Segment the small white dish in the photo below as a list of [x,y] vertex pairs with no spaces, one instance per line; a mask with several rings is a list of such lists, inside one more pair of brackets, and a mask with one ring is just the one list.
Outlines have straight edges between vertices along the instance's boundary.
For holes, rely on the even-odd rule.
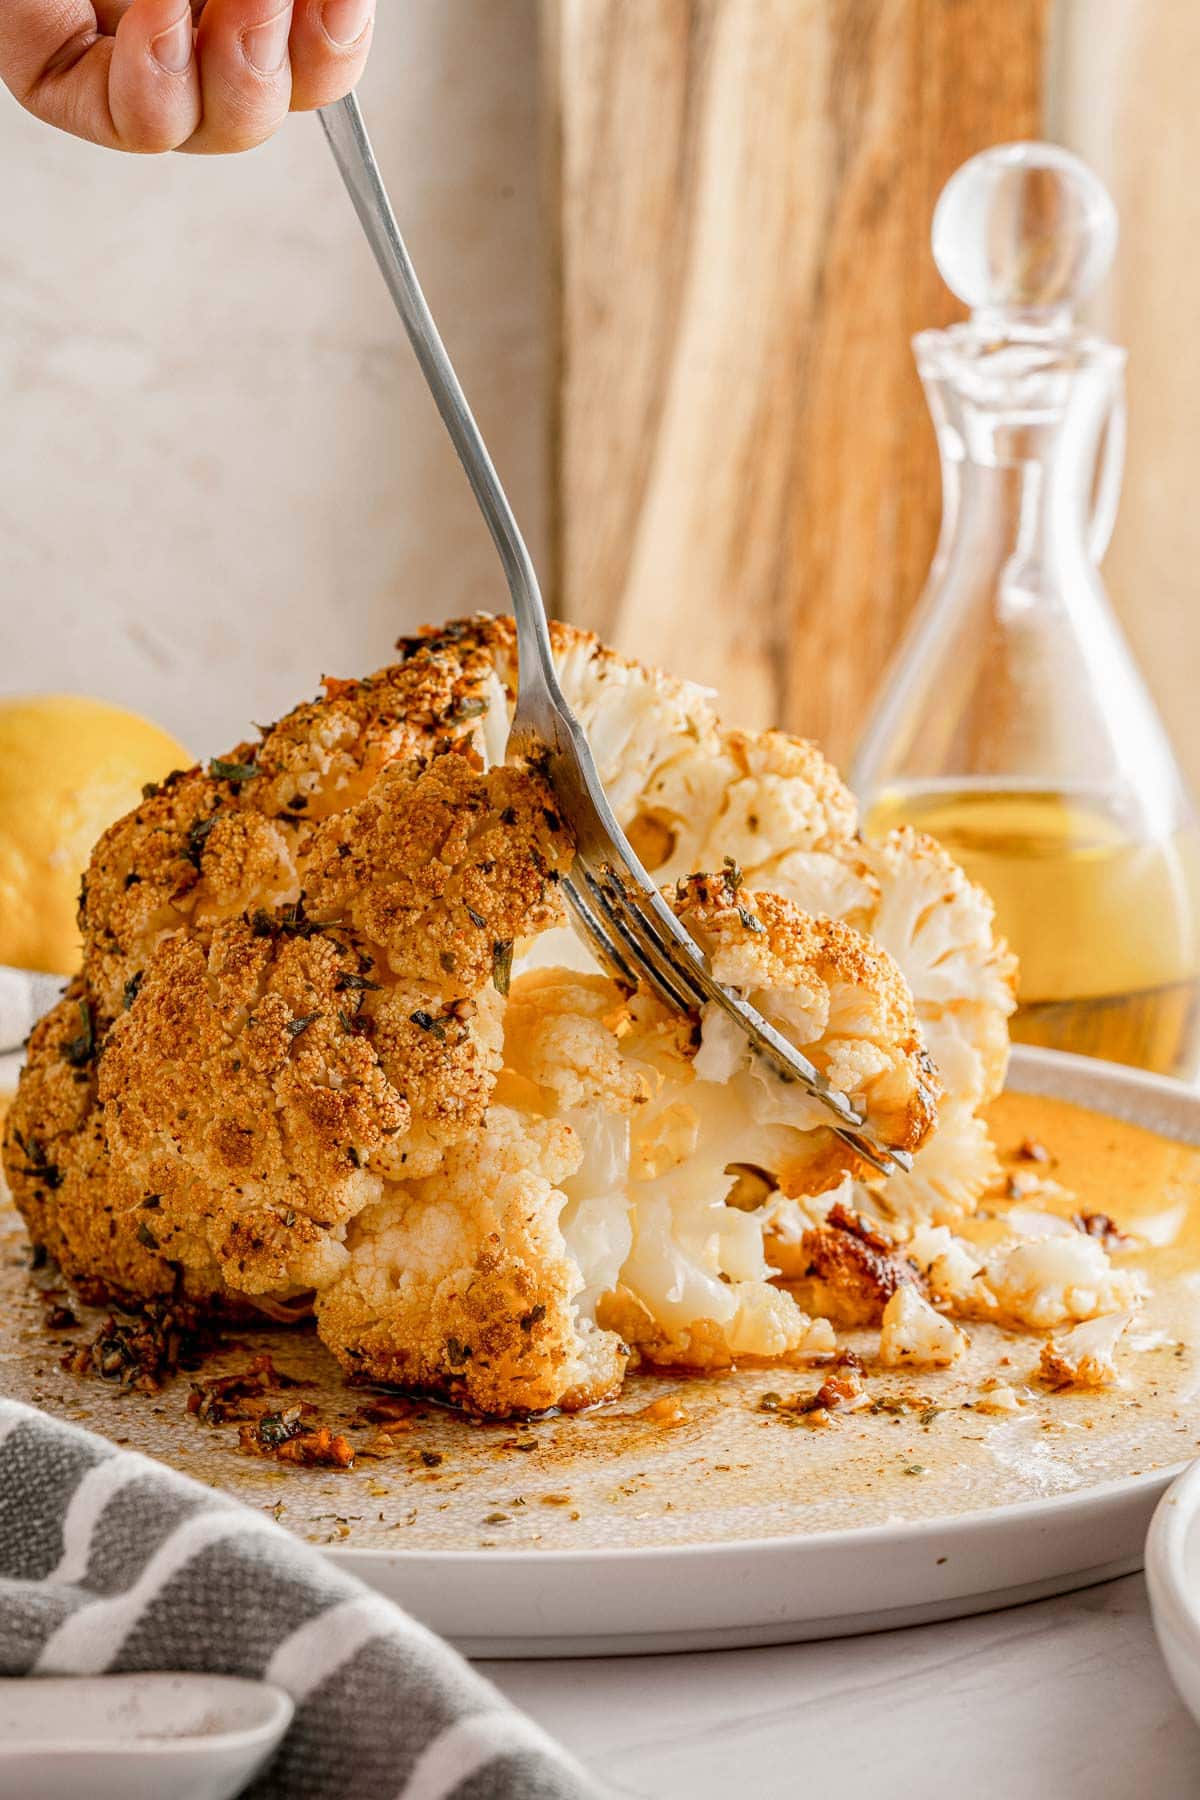
[[219,1676],[155,1673],[96,1677],[35,1677],[0,1680],[0,1800],[137,1800],[228,1800],[242,1791],[274,1753],[292,1721],[294,1706],[286,1692],[264,1683]]
[[1195,1462],[1172,1484],[1156,1509],[1146,1544],[1145,1569],[1154,1625],[1163,1655],[1177,1690],[1194,1718],[1200,1723],[1200,1461]]

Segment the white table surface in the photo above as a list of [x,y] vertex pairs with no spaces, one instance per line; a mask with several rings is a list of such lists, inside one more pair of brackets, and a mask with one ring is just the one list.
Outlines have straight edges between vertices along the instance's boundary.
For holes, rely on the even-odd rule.
[[963,1800],[1196,1800],[1200,1793],[1200,1734],[1174,1693],[1157,1648],[1141,1575],[990,1615],[899,1631],[791,1647],[641,1658],[481,1664],[491,1679],[620,1793],[650,1800],[778,1800],[784,1797]]

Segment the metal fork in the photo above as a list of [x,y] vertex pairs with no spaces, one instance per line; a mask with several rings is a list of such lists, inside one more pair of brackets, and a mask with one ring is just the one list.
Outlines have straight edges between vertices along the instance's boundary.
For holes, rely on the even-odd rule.
[[398,226],[372,149],[359,102],[353,95],[321,111],[321,122],[344,181],[424,375],[499,552],[511,594],[518,639],[518,697],[507,750],[544,770],[575,838],[576,857],[563,889],[577,924],[604,964],[632,989],[646,981],[669,1006],[691,1016],[714,1004],[741,1027],[752,1047],[784,1081],[796,1083],[828,1108],[836,1134],[879,1171],[888,1175],[912,1167],[908,1154],[879,1146],[865,1128],[864,1116],[746,1000],[714,979],[704,951],[679,922],[638,859],[609,806],[587,738],[559,689],[547,620],[531,558],[425,300]]

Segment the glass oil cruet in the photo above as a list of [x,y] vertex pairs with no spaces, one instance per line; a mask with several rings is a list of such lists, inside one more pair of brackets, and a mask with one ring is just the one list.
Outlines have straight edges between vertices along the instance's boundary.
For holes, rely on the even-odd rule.
[[1108,271],[1116,243],[1116,211],[1102,183],[1079,159],[1054,145],[1029,143],[995,147],[963,164],[939,197],[932,232],[935,261],[949,288],[972,309],[968,322],[919,334],[913,344],[939,441],[944,520],[927,587],[860,745],[852,777],[871,834],[908,823],[935,835],[995,900],[999,924],[1022,961],[1015,1037],[1181,1076],[1195,1075],[1200,1057],[1200,833],[1166,734],[1114,617],[1098,567],[1114,523],[1123,463],[1123,350],[1082,328],[1075,312]]

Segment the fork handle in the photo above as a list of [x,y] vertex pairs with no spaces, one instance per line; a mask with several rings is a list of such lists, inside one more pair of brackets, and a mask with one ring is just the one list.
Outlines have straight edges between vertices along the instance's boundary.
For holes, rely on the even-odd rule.
[[357,96],[353,94],[319,112],[320,120],[340,172],[427,383],[498,550],[512,600],[517,629],[522,691],[535,671],[556,695],[558,690],[547,620],[533,563],[490,456],[443,343],[404,242],[377,163]]

